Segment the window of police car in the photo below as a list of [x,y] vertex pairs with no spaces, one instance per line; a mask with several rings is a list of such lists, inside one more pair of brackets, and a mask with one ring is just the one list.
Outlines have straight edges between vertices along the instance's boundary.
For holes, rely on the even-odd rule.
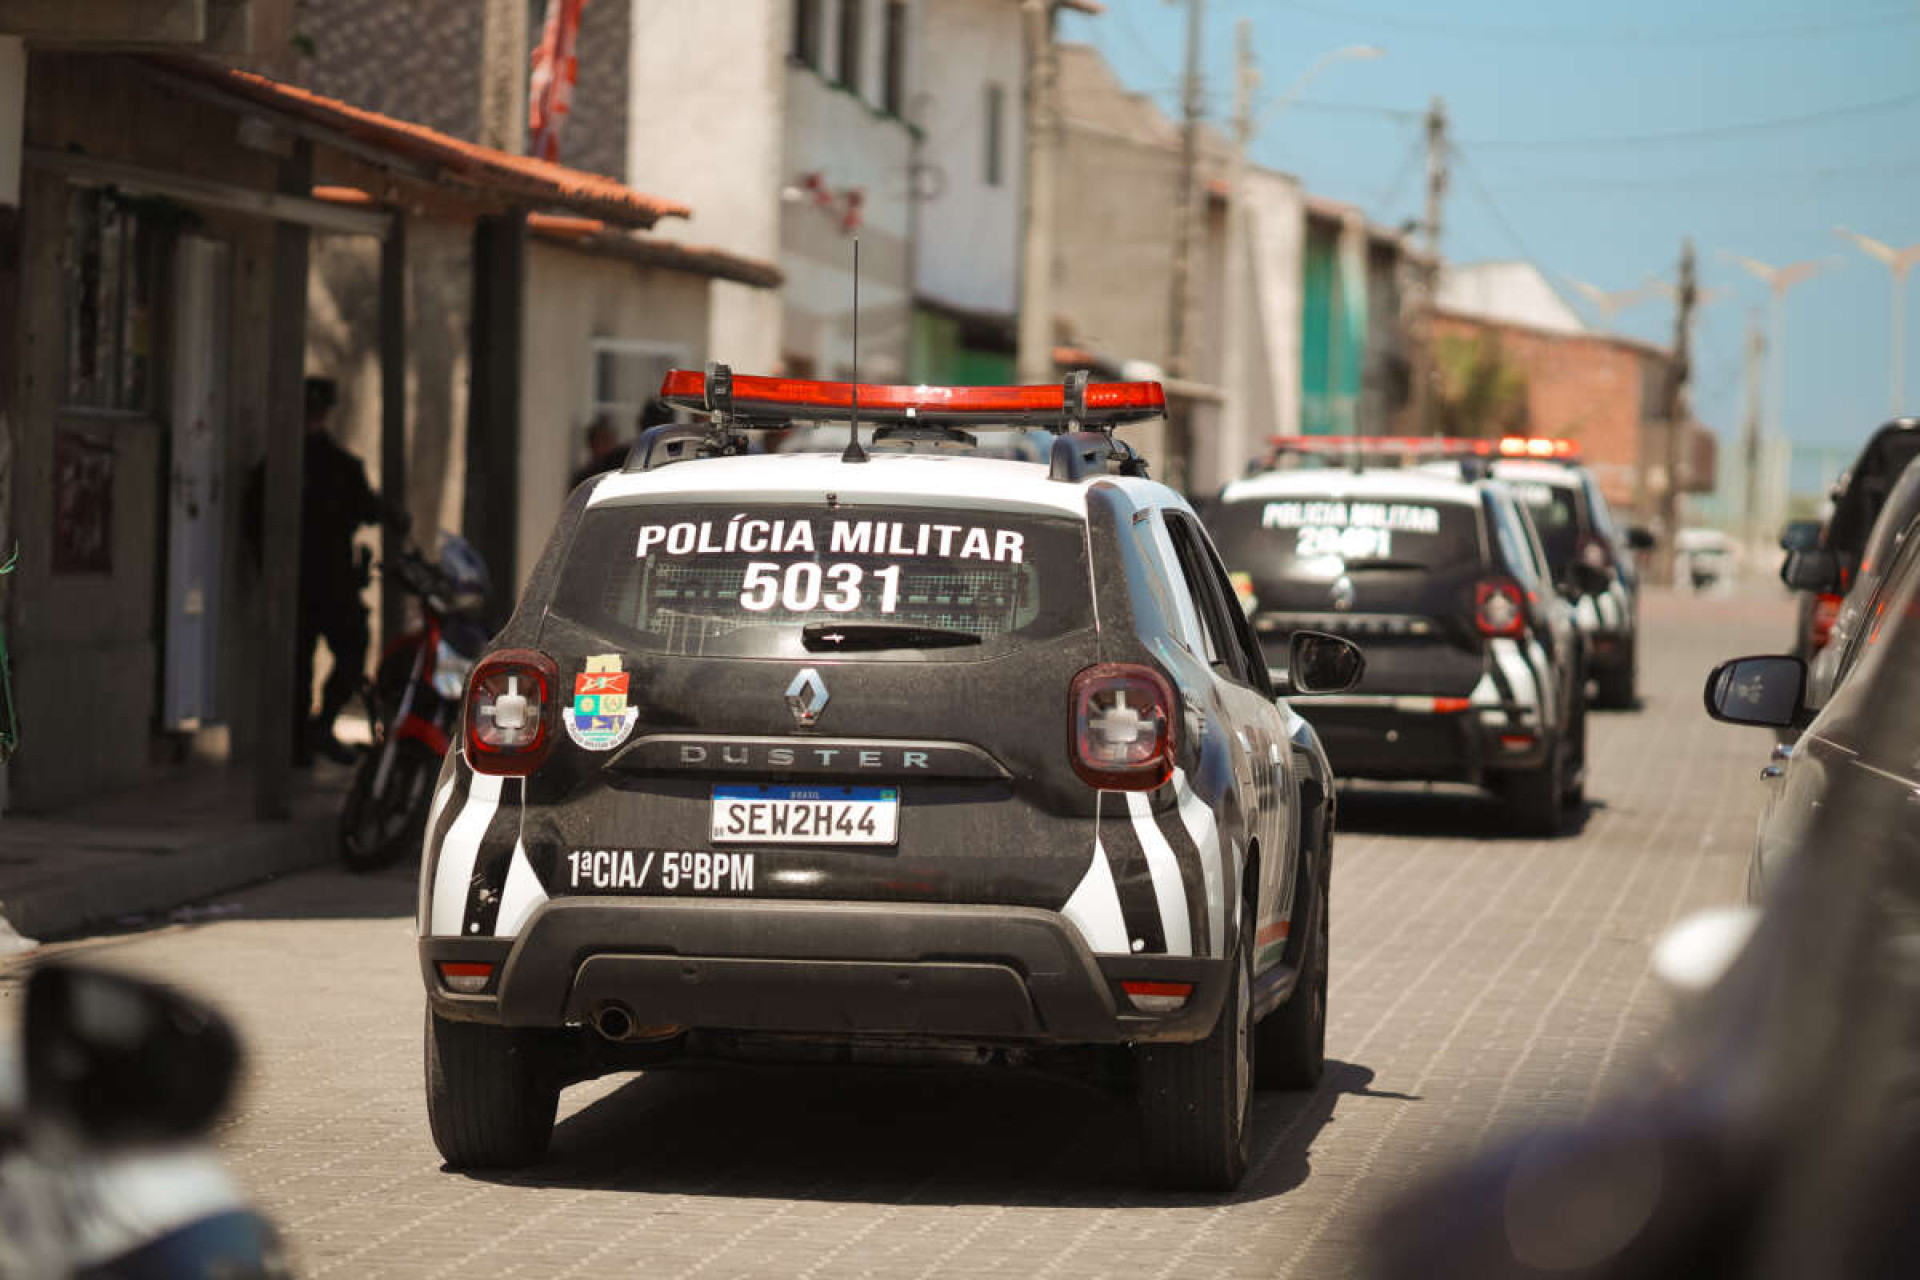
[[905,656],[929,649],[960,659],[993,655],[1093,626],[1084,524],[1076,520],[1011,512],[958,512],[882,506],[739,506],[689,503],[610,506],[586,512],[569,552],[552,605],[555,612],[589,629],[619,635],[629,651],[675,656],[802,657],[827,650]]
[[1540,480],[1513,480],[1506,482],[1517,500],[1525,506],[1539,536],[1549,569],[1556,576],[1563,576],[1575,560],[1578,551],[1579,533],[1578,495],[1572,486]]
[[1265,664],[1225,572],[1196,522],[1183,512],[1167,512],[1166,521],[1186,585],[1205,623],[1212,666],[1227,677],[1271,697]]
[[1518,510],[1504,495],[1489,490],[1486,495],[1488,518],[1504,568],[1518,580],[1524,592],[1532,599],[1544,598],[1542,593],[1550,588],[1542,581],[1543,565],[1535,558],[1534,551]]
[[1216,544],[1237,565],[1255,570],[1258,577],[1279,580],[1329,580],[1356,569],[1445,569],[1480,563],[1480,534],[1475,512],[1469,503],[1388,497],[1352,500],[1310,497],[1238,501],[1219,505],[1210,512],[1210,527]]

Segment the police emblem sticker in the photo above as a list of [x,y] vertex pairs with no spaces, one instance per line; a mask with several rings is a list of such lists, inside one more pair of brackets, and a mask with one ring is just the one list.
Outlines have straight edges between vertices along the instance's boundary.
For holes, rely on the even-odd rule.
[[629,674],[623,670],[619,654],[602,654],[588,657],[583,671],[575,676],[573,702],[562,715],[568,735],[577,746],[590,751],[609,751],[623,744],[631,734],[637,719],[637,710],[628,703]]

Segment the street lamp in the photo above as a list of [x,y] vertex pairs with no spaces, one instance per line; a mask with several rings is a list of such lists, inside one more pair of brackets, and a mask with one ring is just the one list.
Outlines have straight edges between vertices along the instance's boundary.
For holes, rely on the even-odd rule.
[[1723,254],[1769,287],[1769,364],[1770,436],[1783,436],[1784,389],[1783,312],[1785,295],[1793,287],[1838,264],[1838,258],[1806,260],[1776,267],[1761,261],[1722,250]]
[[1594,284],[1562,274],[1563,281],[1578,292],[1601,317],[1604,324],[1611,330],[1615,316],[1621,311],[1645,301],[1657,291],[1656,282],[1649,282],[1631,290],[1607,291]]
[[1312,81],[1337,62],[1380,59],[1386,51],[1374,45],[1349,45],[1323,53],[1279,96],[1256,110],[1254,99],[1260,78],[1253,61],[1251,20],[1242,17],[1236,25],[1236,60],[1234,134],[1228,183],[1226,269],[1224,285],[1225,336],[1222,377],[1225,400],[1222,407],[1220,439],[1224,447],[1215,451],[1217,460],[1237,443],[1252,457],[1252,442],[1246,439],[1250,418],[1245,390],[1250,340],[1245,319],[1248,280],[1245,184],[1246,151],[1260,124],[1270,120],[1296,99]]
[[1897,417],[1904,409],[1903,363],[1905,342],[1904,335],[1904,305],[1907,272],[1916,262],[1920,262],[1920,243],[1899,250],[1843,226],[1835,225],[1834,232],[1888,267],[1891,275],[1890,412]]

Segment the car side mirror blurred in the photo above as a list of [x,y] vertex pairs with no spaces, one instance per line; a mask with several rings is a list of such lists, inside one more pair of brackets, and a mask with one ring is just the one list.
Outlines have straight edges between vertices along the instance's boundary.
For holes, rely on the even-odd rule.
[[1651,531],[1644,526],[1628,526],[1625,532],[1625,539],[1627,547],[1634,551],[1652,551],[1655,546],[1655,538]]
[[1780,549],[1790,552],[1810,550],[1819,545],[1821,527],[1819,522],[1810,520],[1797,520],[1788,523],[1783,529],[1779,539]]
[[162,986],[120,974],[54,962],[35,968],[27,983],[23,1029],[26,1103],[31,1115],[67,1126],[91,1145],[109,1147],[183,1139],[202,1134],[224,1109],[239,1071],[239,1042],[227,1021],[212,1008]]
[[1365,669],[1365,657],[1358,646],[1343,638],[1320,632],[1302,630],[1294,632],[1290,643],[1288,677],[1288,693],[1306,695],[1339,693],[1352,688],[1360,681]]
[[1800,659],[1790,656],[1756,656],[1730,660],[1713,669],[1705,685],[1706,710],[1713,719],[1735,724],[1786,728],[1802,726],[1807,665]]
[[1792,589],[1829,593],[1840,591],[1842,584],[1838,554],[1828,547],[1789,551],[1779,571],[1783,582]]

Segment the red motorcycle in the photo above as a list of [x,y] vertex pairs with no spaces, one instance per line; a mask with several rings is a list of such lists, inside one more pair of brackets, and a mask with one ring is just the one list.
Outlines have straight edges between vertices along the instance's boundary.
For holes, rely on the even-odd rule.
[[486,565],[473,546],[455,535],[443,535],[438,562],[428,562],[416,547],[407,546],[393,563],[383,566],[419,604],[420,624],[386,643],[374,680],[363,689],[373,746],[361,756],[339,823],[339,847],[344,864],[357,871],[375,871],[420,848],[436,779],[457,727],[467,679],[490,634],[481,619],[489,588]]

